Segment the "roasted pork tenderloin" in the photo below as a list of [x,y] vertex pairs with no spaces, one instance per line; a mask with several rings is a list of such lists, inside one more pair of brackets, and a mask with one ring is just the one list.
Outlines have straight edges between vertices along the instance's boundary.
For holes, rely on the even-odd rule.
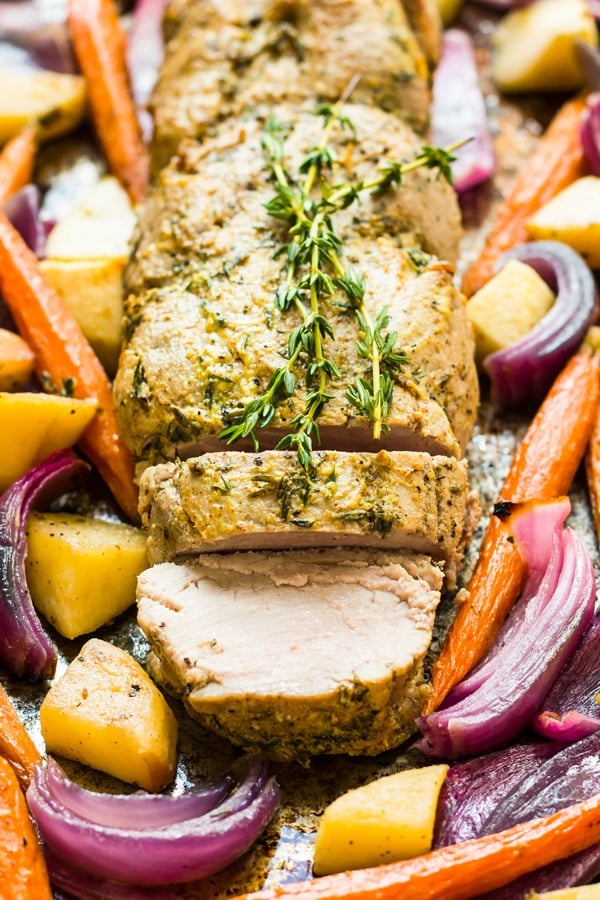
[[[275,310],[273,298],[283,279],[282,260],[273,256],[285,239],[284,228],[264,209],[274,190],[261,146],[265,122],[229,123],[220,138],[187,146],[164,172],[143,214],[133,259],[128,271],[127,340],[114,386],[122,434],[143,467],[166,459],[222,449],[221,432],[255,396],[263,392],[285,353],[289,333],[298,323],[297,310]],[[397,372],[386,434],[374,441],[369,421],[355,411],[346,394],[355,376],[368,376],[369,363],[357,353],[357,320],[341,290],[322,301],[335,336],[328,344],[328,354],[342,374],[327,385],[331,398],[319,418],[321,448],[375,451],[379,449],[415,450],[461,457],[476,415],[478,395],[472,337],[463,299],[452,283],[452,267],[429,254],[455,259],[460,231],[457,202],[451,187],[432,171],[421,168],[407,175],[399,188],[362,198],[360,206],[343,211],[335,223],[344,247],[344,259],[363,274],[368,287],[364,301],[373,318],[385,306],[390,316],[389,330],[398,334],[398,349],[408,360]],[[422,145],[403,123],[378,110],[349,105],[345,110],[357,133],[336,133],[333,146],[347,173],[364,181],[376,177],[385,158],[414,158]],[[284,111],[295,123],[286,145],[292,171],[319,140],[323,125],[315,114]],[[304,404],[299,393],[280,405],[270,426],[259,434],[261,448],[274,448]]]
[[207,727],[247,749],[259,749],[276,759],[297,759],[316,754],[378,754],[407,740],[429,691],[423,676],[423,659],[428,648],[443,577],[442,569],[424,555],[341,549],[201,555],[193,564],[163,563],[140,575],[138,591],[138,620],[152,646],[150,670],[155,679],[182,698],[189,712]]
[[447,561],[455,555],[463,536],[467,498],[466,464],[453,458],[412,452],[357,453],[333,451],[313,451],[313,465],[308,472],[299,464],[295,451],[267,451],[261,454],[232,452],[209,453],[194,459],[147,468],[141,479],[141,521],[148,531],[148,554],[151,562],[189,558],[204,552],[336,546],[416,550]]
[[[337,101],[358,75],[352,99],[394,112],[419,132],[424,132],[428,122],[430,99],[429,62],[439,54],[439,21],[428,0],[411,0],[406,7],[397,0],[200,0],[176,0],[169,5],[165,26],[169,38],[165,62],[151,103],[155,121],[153,160],[156,171],[166,165],[184,137],[203,137],[219,121],[260,106],[273,110],[285,102],[296,106],[306,99]],[[407,10],[418,28],[417,37],[408,23]]]
[[265,137],[275,118],[286,134],[281,162],[293,174],[323,137],[323,119],[315,113],[316,100],[338,101],[351,83],[351,95],[339,110],[349,126],[331,129],[332,183],[366,184],[378,179],[387,162],[412,162],[427,142],[410,128],[426,129],[429,99],[428,63],[439,53],[439,22],[429,0],[287,0],[255,2],[171,0],[166,20],[166,59],[153,100],[155,185],[141,217],[126,278],[126,337],[114,388],[122,433],[137,461],[142,516],[152,565],[138,580],[139,622],[152,647],[149,669],[162,686],[181,696],[193,717],[234,743],[284,760],[324,753],[377,754],[408,739],[430,689],[422,672],[445,574],[452,584],[475,516],[463,456],[477,413],[478,393],[471,329],[452,276],[460,244],[460,215],[455,194],[436,169],[424,166],[334,214],[341,262],[365,279],[364,307],[372,321],[385,312],[399,362],[391,373],[391,398],[380,436],[349,396],[351,384],[371,378],[371,362],[360,349],[361,327],[347,293],[332,281],[318,303],[332,330],[325,349],[338,374],[330,377],[309,462],[278,446],[305,408],[309,356],[301,352],[294,364],[296,389],[279,400],[268,426],[228,446],[223,439],[288,358],[290,333],[299,325],[299,311],[274,302],[284,280],[288,227],[266,209],[274,193],[273,171],[265,152]]

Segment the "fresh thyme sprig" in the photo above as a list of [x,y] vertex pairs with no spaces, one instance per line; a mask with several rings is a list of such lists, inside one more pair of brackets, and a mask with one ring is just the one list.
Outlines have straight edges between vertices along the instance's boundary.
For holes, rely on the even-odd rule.
[[[316,111],[325,119],[321,142],[309,151],[298,169],[305,179],[296,180],[286,170],[284,162],[285,141],[291,127],[271,117],[266,124],[262,142],[275,185],[275,194],[264,206],[271,216],[287,223],[289,240],[276,251],[275,257],[286,256],[285,280],[275,293],[274,305],[282,313],[296,307],[302,321],[291,333],[287,343],[285,364],[274,371],[264,394],[248,403],[236,421],[221,432],[220,437],[230,444],[249,436],[256,451],[259,445],[255,430],[266,428],[272,421],[280,401],[297,391],[296,367],[301,355],[306,361],[304,411],[295,416],[290,423],[292,430],[279,441],[276,449],[296,449],[301,466],[308,471],[312,464],[313,440],[320,441],[318,419],[332,395],[327,392],[327,381],[341,376],[339,368],[326,354],[326,341],[334,338],[332,326],[321,311],[321,299],[342,289],[356,315],[361,335],[357,343],[358,354],[371,363],[371,378],[357,377],[345,395],[358,411],[372,422],[374,439],[379,439],[385,429],[384,421],[390,410],[394,383],[391,375],[409,360],[394,350],[398,333],[387,331],[391,318],[386,307],[381,310],[373,323],[364,301],[366,289],[364,278],[352,266],[344,267],[341,261],[342,242],[334,230],[332,220],[335,213],[350,206],[363,192],[380,193],[400,184],[405,174],[421,167],[437,169],[439,174],[451,182],[452,153],[462,142],[445,149],[425,146],[411,162],[388,161],[380,167],[380,174],[374,180],[330,185],[324,173],[333,170],[337,158],[329,143],[334,125],[353,130],[351,121],[341,114],[341,101],[334,106],[322,105]],[[318,185],[320,196],[313,198]]]

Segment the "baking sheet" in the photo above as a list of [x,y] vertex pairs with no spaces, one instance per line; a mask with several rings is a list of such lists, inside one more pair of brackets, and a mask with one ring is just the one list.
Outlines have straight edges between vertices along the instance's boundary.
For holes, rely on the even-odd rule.
[[[223,874],[176,889],[182,898],[220,898],[247,890],[309,876],[314,832],[322,809],[340,793],[380,776],[429,761],[408,745],[374,758],[325,757],[312,760],[308,765],[273,763],[282,791],[282,809],[253,849]],[[500,99],[491,88],[487,76],[489,39],[497,16],[474,6],[467,6],[457,24],[467,28],[474,38],[500,165],[495,180],[464,199],[465,234],[458,276],[476,252],[496,208],[518,170],[531,153],[539,135],[561,98],[522,98],[517,105]],[[485,523],[511,459],[515,447],[526,426],[528,416],[499,417],[484,397],[477,426],[468,450],[472,486],[479,492],[483,515],[467,553],[459,578],[459,588],[468,578]],[[189,719],[179,701],[170,700],[180,723],[179,763],[172,791],[179,794],[206,778],[222,773],[240,752]],[[37,711],[49,685],[27,685],[15,682],[0,671],[0,679],[7,688],[36,744],[43,750]],[[143,664],[149,647],[136,622],[132,612],[95,634],[122,647]],[[573,508],[571,522],[585,537],[595,560],[597,552],[584,485],[580,479],[572,492]],[[89,769],[64,761],[65,769],[88,788],[123,791],[123,785]],[[453,596],[443,597],[429,660],[434,656],[453,613]],[[60,654],[56,677],[60,676],[86,638],[68,642],[55,634]],[[47,156],[45,164],[48,178],[50,161]]]

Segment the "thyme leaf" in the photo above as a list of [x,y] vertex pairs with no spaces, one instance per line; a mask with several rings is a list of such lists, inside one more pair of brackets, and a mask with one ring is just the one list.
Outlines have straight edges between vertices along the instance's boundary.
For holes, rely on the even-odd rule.
[[[273,372],[264,393],[247,404],[238,418],[221,432],[220,438],[231,444],[250,437],[256,452],[259,447],[257,432],[272,423],[279,403],[296,394],[300,383],[296,369],[301,361],[304,371],[304,409],[290,421],[290,431],[277,443],[277,449],[294,449],[305,472],[311,471],[313,443],[320,441],[318,419],[332,396],[327,389],[329,381],[342,377],[338,366],[327,354],[328,342],[334,339],[333,327],[322,310],[322,300],[340,290],[345,294],[356,317],[360,333],[356,345],[359,356],[370,363],[370,377],[357,377],[347,389],[346,397],[357,410],[371,421],[375,440],[387,430],[385,423],[392,402],[395,372],[408,362],[408,357],[396,350],[397,332],[387,330],[391,320],[387,307],[380,310],[373,321],[365,304],[366,286],[364,276],[351,265],[342,265],[343,244],[333,225],[336,213],[352,205],[365,192],[380,193],[401,185],[405,175],[418,168],[432,169],[451,183],[452,154],[464,141],[445,148],[424,146],[416,157],[409,161],[387,160],[380,168],[377,177],[370,182],[332,183],[325,177],[336,169],[337,158],[329,142],[335,126],[354,132],[352,121],[342,113],[342,104],[354,87],[354,79],[337,105],[321,104],[316,111],[323,119],[323,132],[319,144],[310,149],[299,165],[297,173],[290,173],[285,166],[285,142],[293,126],[269,117],[261,141],[274,182],[274,194],[264,206],[270,216],[287,224],[288,240],[275,250],[274,258],[285,258],[285,276],[274,295],[274,307],[281,312],[297,311],[301,321],[289,333],[285,350],[286,363]],[[416,268],[423,263],[415,255],[411,260]]]

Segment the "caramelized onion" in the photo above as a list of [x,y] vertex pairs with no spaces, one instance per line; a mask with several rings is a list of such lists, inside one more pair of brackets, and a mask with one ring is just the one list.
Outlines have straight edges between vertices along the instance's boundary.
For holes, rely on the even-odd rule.
[[[274,778],[268,775],[266,764],[256,756],[247,756],[237,762],[233,770],[234,788],[210,810],[179,821],[174,821],[172,808],[167,813],[170,824],[148,826],[144,815],[131,827],[99,824],[80,814],[86,805],[78,792],[65,791],[65,775],[58,779],[60,795],[53,793],[57,785],[56,766],[38,767],[27,794],[29,808],[37,823],[42,838],[56,857],[75,869],[97,878],[136,885],[151,886],[189,881],[210,876],[229,865],[249,848],[273,816],[279,804],[279,788]],[[132,816],[137,819],[136,808],[145,801],[138,797],[132,803]],[[174,804],[181,801],[189,813],[190,803],[184,796],[173,800]],[[77,811],[64,804],[64,797],[71,804],[77,795]],[[116,801],[122,821],[122,797]],[[88,803],[98,812],[97,800],[93,798]]]
[[485,358],[483,365],[490,377],[492,386],[492,400],[504,408],[523,406],[541,400],[568,359],[581,343],[588,328],[596,319],[598,312],[598,301],[594,279],[587,265],[580,255],[566,245],[556,241],[537,241],[516,246],[503,255],[499,262],[500,266],[510,259],[517,259],[531,266],[557,294],[555,302],[547,314],[525,337],[509,347],[491,354]]
[[564,522],[570,506],[568,499],[523,504],[510,528],[524,557],[540,561],[539,532],[538,524],[544,509],[551,510],[549,530],[542,545],[547,559],[543,574],[530,568],[522,596],[507,623],[501,630],[488,656],[456,692],[452,691],[441,708],[416,722],[424,737],[417,746],[426,754],[445,757],[456,757],[475,754],[498,748],[512,741],[531,720],[563,666],[573,653],[593,616],[595,596],[595,582],[591,558],[582,540],[575,532],[556,523],[556,509]]
[[31,470],[7,489],[0,498],[0,658],[9,672],[17,676],[36,680],[43,676],[50,677],[54,671],[57,657],[56,648],[44,630],[34,608],[27,584],[25,568],[26,544],[26,523],[29,512],[40,502],[45,503],[60,494],[74,477],[89,467],[69,451],[59,451]]

